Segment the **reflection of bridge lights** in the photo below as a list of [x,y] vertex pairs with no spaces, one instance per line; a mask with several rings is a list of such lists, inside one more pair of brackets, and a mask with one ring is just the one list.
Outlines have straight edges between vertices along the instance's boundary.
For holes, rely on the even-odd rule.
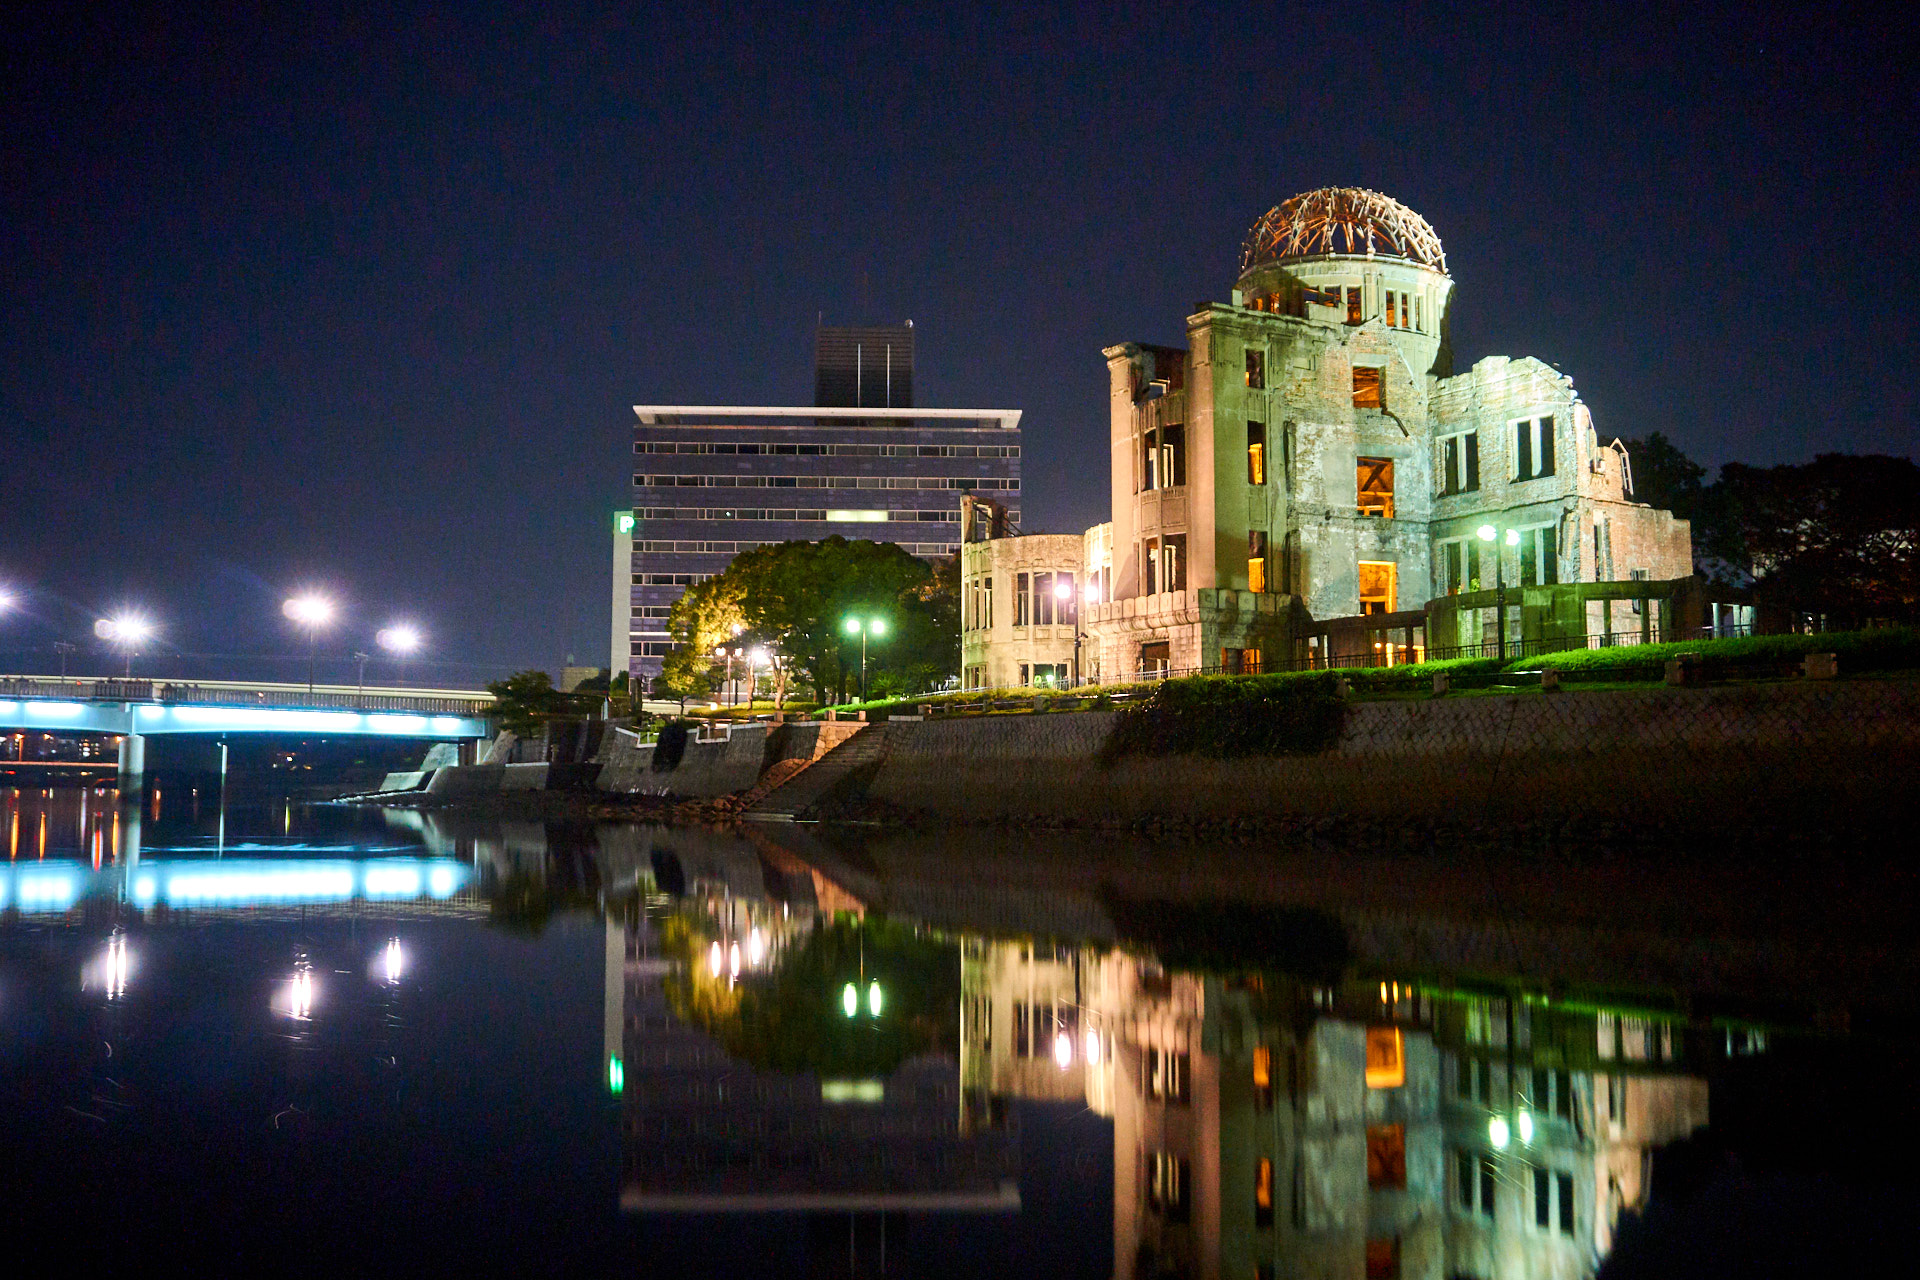
[[710,976],[717,978],[723,970],[724,964],[723,948],[720,942],[716,940],[710,945],[708,957],[708,965]]
[[1073,1050],[1072,1037],[1063,1031],[1056,1034],[1053,1047],[1053,1055],[1060,1070],[1064,1071],[1068,1069],[1072,1062]]
[[728,959],[728,969],[730,977],[737,978],[741,970],[742,958],[741,948],[738,942],[730,944]]
[[757,967],[765,958],[767,951],[767,942],[763,931],[756,927],[750,933],[747,948],[747,959],[749,964]]
[[395,937],[388,940],[384,949],[383,962],[386,982],[390,985],[398,984],[403,973],[405,960],[399,939]]

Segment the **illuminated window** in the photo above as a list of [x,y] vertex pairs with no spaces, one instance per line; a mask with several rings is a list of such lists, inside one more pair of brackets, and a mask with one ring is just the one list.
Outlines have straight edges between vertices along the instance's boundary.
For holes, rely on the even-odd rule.
[[1355,408],[1381,409],[1385,407],[1383,392],[1383,368],[1356,366],[1352,370],[1352,401]]
[[1142,643],[1140,650],[1140,670],[1143,675],[1155,675],[1164,677],[1170,669],[1170,642],[1164,641]]
[[1362,323],[1361,289],[1356,286],[1348,286],[1345,290],[1346,316],[1346,323],[1356,325]]
[[1384,295],[1386,320],[1389,327],[1398,327],[1399,323],[1398,317],[1397,296],[1394,291],[1386,291]]
[[1264,592],[1268,590],[1266,568],[1268,544],[1268,535],[1263,531],[1255,530],[1249,532],[1248,589],[1254,592]]
[[1367,1130],[1368,1185],[1374,1189],[1404,1189],[1407,1183],[1404,1127],[1397,1125],[1370,1126]]
[[1250,349],[1245,352],[1245,368],[1246,386],[1251,389],[1264,389],[1264,353]]
[[1357,459],[1357,494],[1359,514],[1366,517],[1392,518],[1394,514],[1394,469],[1392,459],[1361,457]]
[[1365,614],[1394,613],[1396,603],[1397,565],[1392,562],[1376,562],[1360,561],[1358,565],[1360,613]]
[[1414,319],[1413,326],[1416,330],[1425,332],[1422,314],[1422,299],[1416,296],[1414,300]]
[[1034,592],[1033,613],[1035,625],[1048,626],[1053,624],[1055,599],[1054,592],[1054,575],[1049,571],[1034,574]]
[[1273,1164],[1270,1158],[1261,1157],[1256,1164],[1255,1204],[1256,1226],[1262,1228],[1271,1227],[1273,1223]]
[[1401,1087],[1405,1082],[1404,1044],[1401,1031],[1395,1027],[1369,1028],[1366,1041],[1366,1084],[1368,1088],[1380,1089]]
[[1158,571],[1160,558],[1160,546],[1158,538],[1148,538],[1143,541],[1141,558],[1144,594],[1151,596],[1160,591]]
[[1247,428],[1248,480],[1250,485],[1264,485],[1266,481],[1266,432],[1264,423],[1248,421]]

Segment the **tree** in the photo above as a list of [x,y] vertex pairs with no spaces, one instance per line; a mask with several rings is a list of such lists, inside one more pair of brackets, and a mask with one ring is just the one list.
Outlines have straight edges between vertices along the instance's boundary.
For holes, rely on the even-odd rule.
[[1694,461],[1657,430],[1642,439],[1621,440],[1629,455],[1633,483],[1631,497],[1636,501],[1670,511],[1680,518],[1691,519],[1696,515],[1704,489],[1702,482],[1707,474],[1706,468]]
[[817,542],[785,542],[738,554],[725,572],[689,590],[674,607],[668,625],[686,655],[680,665],[694,670],[722,643],[765,646],[774,664],[777,693],[783,697],[789,675],[812,684],[819,700],[843,699],[850,677],[857,674],[860,660],[859,637],[849,638],[843,627],[848,617],[883,618],[889,627],[885,638],[868,643],[868,666],[875,689],[883,677],[902,690],[939,682],[957,668],[958,627],[957,576],[952,586],[941,586],[929,565],[894,544],[849,540],[836,536]]
[[549,673],[535,670],[524,670],[502,680],[489,682],[486,687],[496,698],[495,715],[503,728],[521,737],[528,737],[538,732],[545,721],[573,709],[574,700],[554,687]]
[[1912,460],[1884,455],[1823,454],[1809,464],[1757,468],[1729,462],[1702,499],[1711,514],[1703,549],[1753,585],[1756,605],[1775,614],[1822,614],[1832,628],[1920,618],[1920,468]]

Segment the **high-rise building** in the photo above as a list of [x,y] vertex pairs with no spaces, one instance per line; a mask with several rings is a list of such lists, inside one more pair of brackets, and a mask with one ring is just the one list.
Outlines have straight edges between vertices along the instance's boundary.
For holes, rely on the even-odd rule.
[[912,326],[820,330],[817,406],[635,406],[627,669],[634,680],[652,680],[672,646],[666,622],[673,603],[688,586],[722,572],[738,552],[790,540],[818,540],[834,535],[896,543],[915,555],[931,558],[958,554],[961,499],[968,493],[989,496],[1017,523],[1019,515],[1021,410],[912,407]]

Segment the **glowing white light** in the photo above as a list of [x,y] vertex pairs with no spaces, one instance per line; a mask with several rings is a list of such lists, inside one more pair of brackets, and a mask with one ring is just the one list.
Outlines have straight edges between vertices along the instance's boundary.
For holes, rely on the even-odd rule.
[[736,977],[740,974],[742,959],[741,949],[738,942],[730,944],[728,960],[729,976]]
[[24,710],[27,714],[39,717],[69,716],[83,714],[87,708],[82,704],[65,702],[48,702],[30,701],[24,704]]
[[152,636],[155,630],[153,624],[143,616],[136,614],[125,614],[118,617],[98,620],[94,626],[95,636],[101,639],[127,646],[137,645]]
[[1506,1149],[1510,1141],[1510,1129],[1507,1121],[1503,1117],[1495,1116],[1490,1119],[1488,1126],[1488,1136],[1491,1144],[1497,1151]]
[[289,619],[304,626],[317,628],[329,622],[333,616],[333,604],[324,597],[310,593],[284,601],[283,614]]
[[718,977],[724,966],[724,959],[722,946],[720,942],[716,940],[710,945],[708,957],[708,967],[711,976]]
[[1534,1122],[1530,1111],[1522,1109],[1519,1113],[1517,1119],[1517,1132],[1522,1144],[1532,1144],[1534,1133]]
[[452,867],[440,866],[432,869],[429,875],[429,891],[435,898],[444,898],[451,895],[455,888],[456,878]]
[[1088,1030],[1084,1037],[1084,1052],[1086,1061],[1089,1066],[1097,1066],[1101,1060],[1102,1052],[1101,1039],[1099,1033],[1093,1030]]
[[749,651],[748,657],[750,662],[755,665],[765,664],[769,659],[769,652],[763,647],[757,647]]
[[376,639],[378,644],[389,651],[404,655],[415,651],[420,647],[422,640],[420,632],[410,625],[401,624],[383,629],[377,633]]
[[1097,583],[1090,582],[1085,589],[1084,594],[1085,603],[1090,605],[1098,603],[1100,592]]
[[1481,540],[1490,542],[1494,541],[1497,535],[1497,530],[1492,524],[1486,524],[1478,527],[1476,531],[1477,535]]
[[314,984],[311,969],[300,969],[290,980],[283,997],[286,1011],[293,1019],[303,1021],[310,1020],[314,997]]
[[388,940],[384,950],[383,958],[386,983],[390,985],[398,983],[403,973],[405,960],[399,940],[396,936]]
[[1071,1064],[1073,1053],[1072,1038],[1064,1031],[1056,1034],[1053,1046],[1053,1055],[1060,1070],[1064,1071],[1068,1069]]
[[756,927],[750,932],[747,949],[747,958],[750,965],[757,966],[764,960],[767,950],[766,938],[762,930]]
[[859,994],[855,984],[850,982],[843,987],[842,998],[842,1006],[846,1017],[851,1018],[856,1016],[859,1005]]

